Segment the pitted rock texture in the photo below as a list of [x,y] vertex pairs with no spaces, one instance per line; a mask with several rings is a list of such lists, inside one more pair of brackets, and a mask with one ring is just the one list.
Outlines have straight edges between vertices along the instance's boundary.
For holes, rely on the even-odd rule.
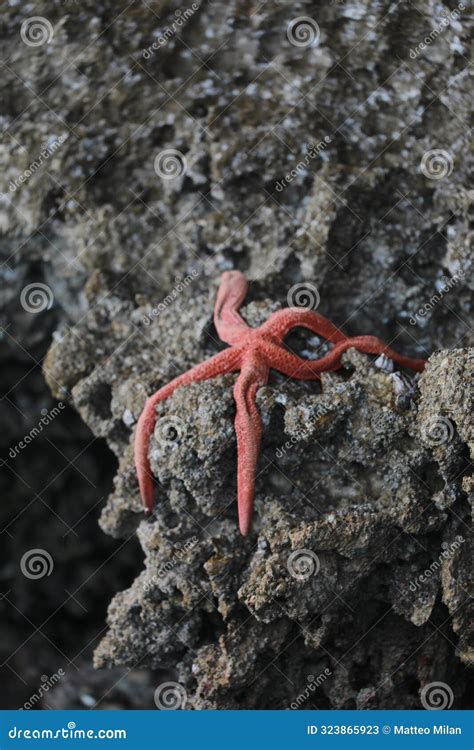
[[[199,2],[187,21],[174,31],[176,3],[110,2],[71,4],[38,1],[33,13],[48,17],[56,33],[47,45],[28,49],[17,40],[26,9],[12,5],[5,15],[8,58],[3,85],[12,95],[2,119],[16,137],[5,141],[6,181],[13,180],[48,138],[66,136],[49,163],[16,191],[5,192],[1,219],[7,241],[9,279],[14,299],[32,275],[50,283],[63,316],[43,368],[50,387],[59,399],[68,396],[93,433],[105,439],[119,461],[114,491],[102,513],[101,528],[115,537],[137,534],[145,554],[145,571],[109,607],[109,631],[96,652],[97,666],[125,665],[172,669],[187,692],[190,708],[420,707],[420,689],[429,682],[444,681],[453,689],[455,707],[465,707],[472,649],[469,645],[468,503],[472,489],[468,446],[473,446],[466,411],[472,311],[472,192],[468,177],[469,72],[466,56],[471,27],[466,11],[454,18],[422,53],[411,54],[452,7],[442,3],[310,2]],[[324,375],[321,383],[297,383],[276,374],[258,396],[264,429],[252,535],[244,540],[238,535],[235,504],[236,448],[233,428],[232,375],[180,390],[163,406],[149,455],[158,482],[156,511],[149,521],[143,518],[132,459],[133,430],[147,396],[165,382],[222,348],[212,324],[212,308],[220,272],[236,266],[253,280],[243,315],[254,326],[287,302],[294,285],[305,282],[318,288],[319,310],[351,334],[372,332],[406,354],[431,359],[420,381],[376,368],[373,358],[347,352],[344,372]],[[287,39],[288,24],[301,15],[318,21],[319,43],[300,48]],[[186,164],[182,174],[170,181],[157,174],[156,160],[165,149],[179,150]],[[287,342],[296,351],[315,358],[325,351],[323,341],[296,333]],[[446,175],[426,172],[426,154],[442,149]],[[280,189],[281,181],[320,143],[319,151]],[[143,55],[167,28],[174,30],[167,43]],[[316,691],[308,687],[321,674],[326,674]]]
[[[415,684],[443,679],[452,685],[454,673],[460,702],[465,688],[460,662],[470,664],[469,623],[472,618],[469,585],[469,508],[460,484],[469,462],[452,444],[464,444],[456,430],[443,443],[438,434],[426,431],[424,418],[439,419],[440,399],[429,409],[418,391],[406,410],[395,407],[394,376],[379,370],[365,355],[349,352],[345,359],[353,374],[325,374],[319,395],[308,393],[314,384],[278,403],[278,387],[267,387],[260,401],[266,427],[256,500],[257,517],[250,540],[240,538],[235,520],[234,493],[222,493],[222,485],[235,483],[235,440],[231,431],[231,376],[214,385],[192,386],[170,399],[161,419],[179,415],[180,423],[199,432],[199,441],[188,427],[167,453],[151,443],[160,487],[156,520],[141,522],[138,532],[146,557],[146,569],[130,590],[117,596],[109,612],[110,632],[96,652],[97,665],[140,662],[177,669],[196,708],[237,707],[289,707],[306,688],[306,672],[317,675],[327,667],[332,673],[312,699],[318,707],[388,707],[402,700],[396,683],[413,685],[402,705],[418,706]],[[442,388],[447,398],[467,362],[467,350],[436,354],[420,382],[423,395]],[[419,651],[427,638],[435,640],[443,655],[425,672],[419,667]],[[221,435],[219,450],[198,451],[210,414]],[[437,380],[436,361],[450,357],[454,376]],[[414,654],[404,665],[397,665],[399,638]],[[288,676],[275,692],[271,687],[277,670]],[[209,475],[209,498],[201,489]],[[212,632],[219,644],[206,643]],[[347,685],[347,672],[354,672],[354,680]],[[385,650],[393,652],[386,661]]]

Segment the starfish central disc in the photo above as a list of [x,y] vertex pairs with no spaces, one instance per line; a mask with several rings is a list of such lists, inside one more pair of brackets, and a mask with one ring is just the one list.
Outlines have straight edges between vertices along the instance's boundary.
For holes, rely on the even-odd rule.
[[[348,337],[330,321],[318,313],[302,308],[287,308],[274,313],[261,327],[251,329],[238,312],[247,294],[248,282],[240,271],[229,271],[222,275],[214,310],[214,323],[220,339],[229,345],[227,349],[180,375],[148,398],[137,424],[134,447],[135,462],[142,501],[147,512],[151,512],[154,504],[154,484],[148,455],[150,438],[158,416],[156,410],[157,405],[169,397],[180,387],[240,370],[233,392],[236,406],[235,429],[237,440],[237,492],[239,525],[242,535],[248,535],[252,516],[256,471],[262,435],[261,417],[256,406],[256,393],[268,380],[270,369],[274,369],[292,378],[300,380],[319,380],[322,372],[337,370],[341,365],[342,354],[351,347],[369,354],[384,354],[399,365],[421,372],[424,368],[426,361],[400,355],[375,336]],[[283,343],[290,330],[302,326],[333,344],[330,352],[318,360],[306,360],[293,354],[284,347]]]

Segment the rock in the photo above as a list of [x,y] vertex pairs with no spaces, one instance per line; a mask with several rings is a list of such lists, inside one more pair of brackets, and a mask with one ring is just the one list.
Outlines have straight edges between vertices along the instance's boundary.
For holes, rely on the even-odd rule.
[[[112,492],[101,513],[101,528],[113,537],[139,540],[145,556],[143,572],[109,604],[108,631],[94,654],[97,667],[170,669],[186,694],[186,708],[420,708],[420,689],[432,680],[450,684],[457,709],[466,707],[470,642],[468,599],[467,525],[472,479],[467,461],[472,448],[468,388],[472,302],[472,235],[467,126],[469,86],[466,58],[471,21],[461,12],[423,49],[419,44],[439,21],[440,8],[430,0],[420,9],[404,5],[388,8],[371,0],[292,7],[271,1],[250,10],[241,2],[197,4],[178,25],[174,3],[162,2],[157,20],[146,5],[101,0],[97,5],[36,2],[35,14],[46,17],[55,32],[42,47],[23,44],[18,33],[27,11],[12,3],[4,14],[9,65],[4,71],[6,140],[2,151],[8,165],[1,220],[6,236],[5,303],[18,330],[34,338],[18,299],[29,280],[45,282],[52,289],[55,336],[44,363],[44,375],[55,397],[68,399],[95,436],[105,440],[119,462]],[[252,281],[243,314],[251,325],[259,325],[272,311],[291,304],[296,285],[305,284],[321,312],[350,333],[373,333],[404,353],[430,360],[421,379],[375,364],[375,358],[347,351],[342,372],[325,374],[320,383],[295,382],[275,373],[257,398],[264,425],[252,534],[244,540],[238,533],[235,504],[236,448],[233,427],[232,375],[179,390],[163,406],[149,452],[159,497],[152,517],[144,520],[132,458],[133,430],[148,395],[180,373],[222,349],[212,324],[212,307],[221,271],[243,269]],[[10,191],[45,141],[66,137],[36,174]],[[292,350],[314,359],[327,350],[327,343],[294,331],[286,342]],[[291,37],[292,20],[301,15],[310,17],[308,46]]]

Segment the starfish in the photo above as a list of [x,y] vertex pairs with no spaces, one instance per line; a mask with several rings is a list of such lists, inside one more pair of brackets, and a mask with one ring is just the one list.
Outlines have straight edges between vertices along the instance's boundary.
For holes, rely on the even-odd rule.
[[[333,371],[341,367],[341,355],[351,347],[369,354],[383,354],[399,365],[421,372],[427,362],[398,354],[377,337],[368,335],[348,337],[330,321],[312,309],[294,307],[283,309],[272,314],[264,324],[257,328],[250,327],[238,313],[247,293],[248,283],[243,273],[233,270],[222,274],[214,310],[214,324],[220,339],[230,346],[226,349],[174,379],[149,398],[137,423],[134,450],[136,468],[142,501],[147,512],[151,513],[154,503],[153,477],[148,457],[149,443],[157,418],[156,407],[181,387],[228,373],[240,371],[233,390],[236,407],[235,426],[237,441],[237,491],[239,526],[243,536],[247,535],[251,526],[256,471],[262,435],[262,424],[255,400],[258,389],[267,384],[270,370],[274,369],[289,377],[301,380],[318,380],[322,372]],[[292,328],[303,327],[328,340],[333,346],[326,355],[317,360],[306,360],[290,352],[282,344]]]

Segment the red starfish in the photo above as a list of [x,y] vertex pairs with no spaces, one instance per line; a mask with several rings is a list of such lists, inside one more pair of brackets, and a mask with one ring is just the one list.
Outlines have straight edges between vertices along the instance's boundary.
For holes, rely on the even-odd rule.
[[[238,456],[237,483],[239,525],[242,535],[246,536],[250,528],[254,494],[255,476],[262,432],[261,420],[255,402],[257,390],[267,384],[270,369],[275,369],[290,377],[302,380],[320,380],[320,372],[337,370],[341,365],[341,355],[351,347],[368,354],[384,354],[398,364],[420,372],[424,369],[425,360],[401,356],[374,336],[348,337],[326,318],[312,310],[301,308],[286,308],[275,313],[259,328],[250,328],[240,315],[239,310],[245,298],[248,286],[245,276],[240,271],[229,271],[222,275],[214,310],[214,323],[221,340],[230,345],[230,347],[179,376],[163,387],[147,400],[137,425],[135,441],[135,461],[142,500],[147,512],[151,512],[154,504],[153,478],[148,457],[149,441],[157,419],[156,406],[181,386],[241,370],[233,389],[236,406],[235,426]],[[281,345],[289,331],[296,327],[304,327],[325,338],[334,345],[328,354],[317,360],[305,360],[291,353]]]

